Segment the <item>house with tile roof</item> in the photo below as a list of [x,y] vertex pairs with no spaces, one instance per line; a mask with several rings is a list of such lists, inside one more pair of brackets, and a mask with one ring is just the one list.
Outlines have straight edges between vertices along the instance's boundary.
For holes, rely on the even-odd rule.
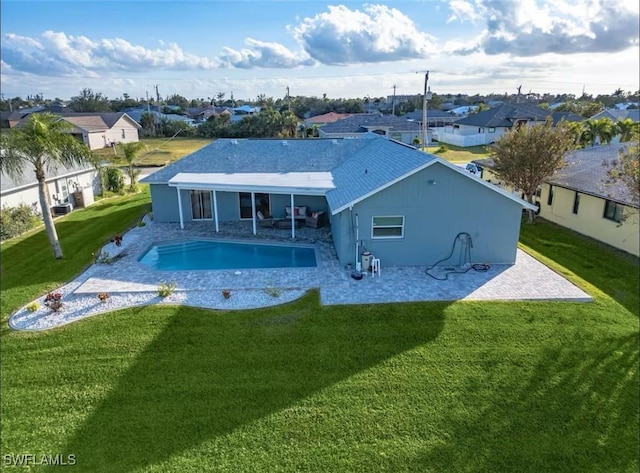
[[460,232],[470,235],[473,243],[472,262],[513,264],[515,260],[522,210],[535,207],[452,164],[433,155],[421,152],[410,146],[369,133],[358,138],[298,140],[252,139],[220,139],[148,176],[140,181],[150,185],[154,220],[160,222],[176,222],[187,232],[192,221],[210,221],[212,237],[228,221],[247,220],[253,233],[273,231],[258,225],[261,215],[290,221],[292,239],[296,236],[295,212],[285,210],[298,208],[302,213],[325,212],[339,262],[343,265],[356,263],[358,249],[366,248],[386,265],[397,266],[431,265],[446,257]]
[[390,115],[368,114],[355,114],[351,116],[325,125],[318,130],[320,138],[338,138],[357,137],[369,133],[373,133],[407,144],[413,144],[416,139],[420,140],[421,134],[421,126],[418,122],[401,117]]
[[349,113],[343,113],[329,112],[327,113],[307,118],[304,120],[305,126],[321,126],[341,120],[349,117],[353,115]]
[[567,121],[584,121],[584,118],[574,114],[562,112],[554,112],[529,104],[504,104],[484,111],[473,113],[446,126],[443,132],[438,133],[438,141],[449,144],[465,147],[491,144],[495,142],[509,130],[515,126],[527,125],[528,126],[545,122],[549,118],[553,119],[554,124],[563,119]]

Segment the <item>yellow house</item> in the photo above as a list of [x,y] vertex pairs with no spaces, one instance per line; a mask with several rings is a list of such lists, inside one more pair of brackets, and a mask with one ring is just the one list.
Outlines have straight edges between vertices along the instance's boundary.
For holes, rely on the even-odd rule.
[[[539,216],[636,256],[640,256],[640,227],[638,202],[623,184],[607,185],[606,180],[608,167],[604,163],[617,158],[620,151],[627,143],[617,143],[573,151],[565,157],[566,165],[542,185],[535,199],[540,209]],[[483,167],[482,178],[488,181],[507,188],[491,169],[492,159],[475,161]]]

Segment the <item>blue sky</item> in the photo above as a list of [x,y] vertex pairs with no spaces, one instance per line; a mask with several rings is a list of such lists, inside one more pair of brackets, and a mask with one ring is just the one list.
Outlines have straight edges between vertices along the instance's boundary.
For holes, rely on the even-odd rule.
[[520,84],[523,92],[556,93],[611,93],[616,89],[639,90],[639,8],[637,0],[428,0],[371,2],[281,1],[92,1],[54,1],[2,0],[1,5],[1,90],[5,97],[42,93],[47,98],[68,98],[88,87],[113,99],[126,93],[133,97],[144,97],[157,83],[162,96],[178,93],[188,98],[212,97],[221,91],[238,99],[253,100],[258,94],[282,98],[289,86],[291,95],[340,97],[391,96],[395,84],[397,94],[421,93],[426,69],[430,71],[429,87],[435,93],[515,93]]

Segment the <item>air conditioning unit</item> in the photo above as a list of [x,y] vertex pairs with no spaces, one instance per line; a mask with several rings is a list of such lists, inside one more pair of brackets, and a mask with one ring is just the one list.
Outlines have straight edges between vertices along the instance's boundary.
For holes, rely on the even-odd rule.
[[67,214],[71,212],[73,208],[71,203],[64,203],[62,204],[58,204],[51,207],[52,214],[55,216]]

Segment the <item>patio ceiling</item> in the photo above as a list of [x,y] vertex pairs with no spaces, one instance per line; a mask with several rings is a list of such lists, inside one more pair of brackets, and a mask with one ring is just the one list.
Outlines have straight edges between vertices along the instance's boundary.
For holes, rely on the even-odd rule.
[[225,191],[246,192],[259,192],[304,195],[325,195],[327,191],[334,188],[332,172],[290,172],[288,173],[179,173],[168,181],[169,186],[176,187],[180,189],[191,189]]

